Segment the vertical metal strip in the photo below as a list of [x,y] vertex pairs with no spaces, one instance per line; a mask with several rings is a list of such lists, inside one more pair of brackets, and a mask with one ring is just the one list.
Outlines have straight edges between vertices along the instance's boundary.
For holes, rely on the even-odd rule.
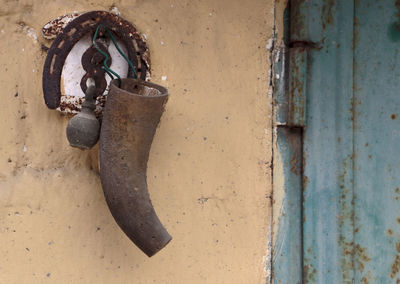
[[308,30],[309,40],[316,47],[309,50],[307,97],[307,114],[306,127],[304,133],[304,180],[303,207],[304,213],[303,236],[304,283],[353,283],[354,276],[353,265],[354,246],[353,167],[353,69],[353,23],[354,5],[353,1],[343,0],[330,1],[326,0],[308,0],[308,9],[309,19]]
[[289,55],[290,58],[289,63],[289,106],[288,125],[292,127],[304,127],[306,119],[306,97],[307,75],[307,46],[303,46],[299,47],[294,47],[290,48]]
[[[273,180],[273,217],[274,224],[272,269],[273,273],[273,283],[302,283],[302,211],[301,207],[302,203],[302,128],[297,126],[304,126],[304,107],[305,102],[303,85],[305,72],[296,72],[291,70],[304,70],[303,66],[306,66],[304,58],[301,52],[289,50],[290,35],[289,30],[292,12],[289,5],[285,11],[285,36],[282,45],[275,56],[274,73],[275,133]],[[295,83],[300,80],[299,84]]]
[[293,284],[302,283],[302,223],[301,208],[302,192],[301,188],[302,180],[302,128],[291,128],[284,126],[278,126],[276,130],[276,144],[273,182],[274,182],[274,214],[277,224],[275,232],[273,255],[273,282],[278,283]]
[[299,0],[291,0],[290,5],[290,40],[289,45],[290,51],[289,60],[290,64],[289,73],[289,84],[288,88],[289,96],[289,106],[288,125],[295,127],[304,127],[306,119],[306,109],[307,64],[307,50],[311,45],[309,42],[307,24],[308,26],[308,9],[309,1]]

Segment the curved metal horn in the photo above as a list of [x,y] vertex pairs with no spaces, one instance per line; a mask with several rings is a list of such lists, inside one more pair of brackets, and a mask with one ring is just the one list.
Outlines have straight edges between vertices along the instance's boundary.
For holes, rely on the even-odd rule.
[[111,81],[111,86],[103,116],[100,138],[100,175],[104,193],[110,210],[117,223],[131,240],[145,253],[150,257],[167,245],[171,237],[162,225],[153,208],[148,191],[146,177],[147,163],[150,149],[156,129],[168,98],[168,92],[166,88],[151,83],[129,78],[122,80],[121,88],[117,87],[118,81]]

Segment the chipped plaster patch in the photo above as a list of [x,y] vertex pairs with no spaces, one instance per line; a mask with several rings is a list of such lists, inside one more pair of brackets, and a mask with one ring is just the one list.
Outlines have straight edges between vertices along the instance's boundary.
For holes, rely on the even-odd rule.
[[113,5],[113,6],[110,7],[109,11],[114,14],[118,16],[122,15],[121,14],[121,13],[117,7]]
[[266,283],[271,283],[272,279],[272,242],[271,233],[270,231],[268,235],[268,239],[266,255],[263,256],[262,261],[262,265],[264,268],[263,273],[264,275],[263,276],[266,280],[265,284]]
[[[31,27],[27,25],[23,22],[20,22],[18,23],[22,30],[28,37],[32,38],[35,43],[37,43],[37,34],[35,30]],[[4,34],[4,31],[3,32]]]
[[267,43],[266,45],[266,49],[270,51],[272,50],[274,43],[274,38],[270,38]]

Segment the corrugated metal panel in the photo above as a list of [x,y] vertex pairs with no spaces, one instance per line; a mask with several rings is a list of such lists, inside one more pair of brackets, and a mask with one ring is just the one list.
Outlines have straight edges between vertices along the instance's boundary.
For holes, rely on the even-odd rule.
[[[328,0],[297,0],[290,3],[298,6],[291,8],[291,39],[289,45],[289,71],[283,72],[289,78],[287,88],[280,87],[277,98],[277,120],[278,124],[276,156],[283,167],[283,188],[284,195],[275,244],[274,265],[274,283],[283,283],[400,283],[400,158],[400,94],[400,2],[394,0],[366,1]],[[292,157],[301,157],[301,140],[303,144],[303,178],[290,171]],[[303,227],[299,228],[298,223],[303,213]],[[298,193],[302,188],[303,200],[302,205]],[[302,126],[303,130],[296,128],[292,130],[291,126]],[[288,103],[279,102],[286,97]],[[285,89],[288,94],[279,94]]]
[[355,167],[355,262],[355,283],[400,283],[400,151],[400,1],[390,0],[364,0],[356,1],[355,64],[354,110],[355,114],[354,137]]
[[[285,125],[304,127],[305,138],[289,136],[287,130],[282,131],[278,126],[277,137],[277,150],[284,168],[290,169],[290,159],[295,153],[299,156],[304,155],[305,161],[304,176],[299,178],[288,171],[284,171],[284,197],[282,205],[284,209],[291,205],[291,210],[280,214],[278,232],[276,239],[276,249],[286,248],[287,255],[275,253],[274,283],[295,283],[299,281],[299,263],[295,264],[292,259],[297,260],[300,254],[300,279],[303,274],[305,283],[345,283],[352,280],[352,247],[344,244],[351,244],[353,240],[352,219],[352,135],[352,73],[353,3],[342,1],[297,0],[291,1],[289,67],[287,104],[278,104],[277,108],[283,105],[277,113],[277,121],[282,123],[282,118],[286,118]],[[297,153],[289,141],[301,141],[305,139],[304,153]],[[301,220],[303,213],[304,233],[296,225],[296,220]],[[294,192],[304,190],[303,205]],[[299,247],[298,255],[288,248]],[[286,97],[280,94],[279,99]],[[287,110],[287,115],[281,110]],[[287,216],[288,212],[294,216]]]
[[317,47],[310,50],[308,72],[307,113],[306,128],[304,134],[304,179],[308,181],[304,189],[304,248],[303,252],[304,262],[304,282],[309,283],[352,283],[353,279],[353,205],[353,107],[353,18],[354,12],[353,1],[344,0],[330,1],[310,0],[308,8],[309,19],[308,28],[310,39]]

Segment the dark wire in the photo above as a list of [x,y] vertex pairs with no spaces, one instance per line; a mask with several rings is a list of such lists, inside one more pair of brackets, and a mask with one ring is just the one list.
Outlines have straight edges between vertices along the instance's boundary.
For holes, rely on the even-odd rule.
[[98,25],[93,38],[93,44],[99,53],[101,53],[105,58],[103,65],[104,67],[105,72],[109,75],[112,80],[114,79],[113,74],[118,77],[119,83],[121,83],[121,79],[119,75],[117,73],[110,69],[107,63],[109,59],[108,55],[100,49],[96,42],[99,30],[102,25]]
[[[113,75],[115,75],[119,81],[119,85],[121,85],[121,78],[118,73],[117,73],[111,69],[108,65],[109,56],[104,52],[100,49],[96,42],[100,28],[104,25],[100,24],[99,24],[96,29],[93,39],[93,44],[97,51],[102,54],[105,58],[103,65],[104,69],[104,70],[109,76],[112,80],[114,79]],[[112,33],[109,29],[108,27],[104,26],[107,33],[110,37],[117,50],[121,55],[127,62],[134,74],[134,78],[136,79],[137,77],[137,73],[135,68],[132,63],[126,55],[122,52],[115,39]]]

